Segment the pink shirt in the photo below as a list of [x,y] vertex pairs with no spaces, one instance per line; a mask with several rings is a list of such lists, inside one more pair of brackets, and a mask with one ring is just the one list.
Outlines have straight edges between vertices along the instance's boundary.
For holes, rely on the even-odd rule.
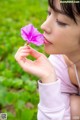
[[49,60],[51,62],[55,69],[57,76],[57,81],[52,83],[48,83],[44,84],[45,83],[38,82],[39,87],[40,101],[38,105],[38,120],[71,120],[70,115],[70,94],[74,94],[74,93],[78,94],[78,88],[73,85],[70,80],[68,72],[67,66],[62,55],[50,55]]

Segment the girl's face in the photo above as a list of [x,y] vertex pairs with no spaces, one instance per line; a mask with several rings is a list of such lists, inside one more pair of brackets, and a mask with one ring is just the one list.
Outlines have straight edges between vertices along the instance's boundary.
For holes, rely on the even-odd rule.
[[[80,50],[80,19],[78,16],[77,20],[78,24],[75,23],[74,20],[73,20],[67,16],[58,11],[58,12],[53,11],[53,9],[49,7],[48,10],[48,15],[46,21],[42,24],[41,29],[44,31],[45,43],[44,45],[46,53],[51,54],[68,54],[72,53],[71,54],[75,52]],[[56,3],[56,8],[57,8],[61,11],[60,5],[58,1]]]

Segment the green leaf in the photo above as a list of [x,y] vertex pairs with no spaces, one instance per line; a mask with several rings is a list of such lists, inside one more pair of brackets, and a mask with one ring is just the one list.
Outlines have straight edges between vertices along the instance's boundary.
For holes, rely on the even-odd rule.
[[17,115],[18,120],[32,120],[34,114],[34,110],[30,110],[25,108],[21,110],[18,110]]
[[23,85],[23,81],[21,79],[17,78],[14,80],[13,79],[12,86],[17,89],[18,89],[22,87]]

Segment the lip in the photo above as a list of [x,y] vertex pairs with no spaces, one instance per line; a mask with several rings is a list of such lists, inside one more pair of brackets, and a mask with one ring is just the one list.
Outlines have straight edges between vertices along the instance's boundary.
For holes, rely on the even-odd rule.
[[52,44],[52,43],[48,41],[44,35],[43,34],[44,38],[44,44]]

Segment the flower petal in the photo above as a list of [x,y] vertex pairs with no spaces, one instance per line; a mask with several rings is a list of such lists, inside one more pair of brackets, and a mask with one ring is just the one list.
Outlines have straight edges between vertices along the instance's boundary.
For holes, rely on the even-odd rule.
[[37,36],[33,36],[32,40],[31,38],[31,43],[32,43],[38,46],[42,45],[44,42],[44,36],[43,38],[42,34],[38,34]]
[[44,38],[42,34],[36,29],[38,28],[35,28],[32,24],[28,24],[30,25],[25,26],[22,28],[21,29],[21,34],[22,38],[30,43],[32,43],[38,45],[38,46],[43,44],[44,42]]

